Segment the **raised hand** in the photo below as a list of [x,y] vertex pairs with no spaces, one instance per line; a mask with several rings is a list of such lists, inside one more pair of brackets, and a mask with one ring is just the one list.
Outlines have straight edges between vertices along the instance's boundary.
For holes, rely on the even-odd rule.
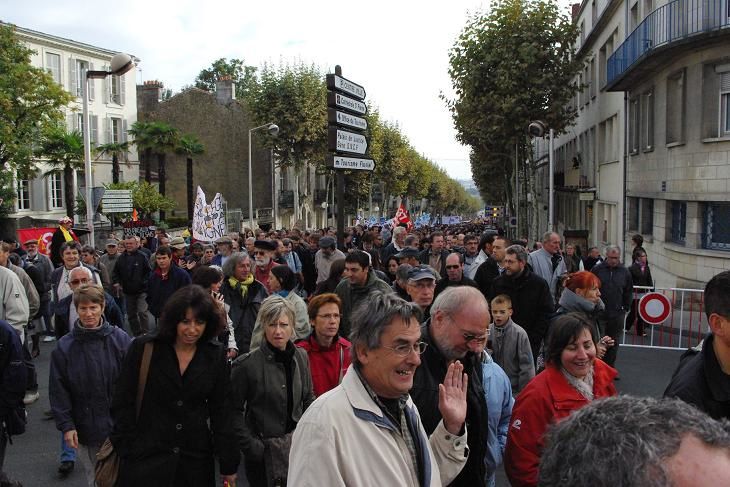
[[463,371],[464,367],[458,360],[449,365],[446,375],[442,384],[439,385],[439,408],[446,428],[451,434],[458,435],[461,430],[466,418],[467,408],[466,394],[468,383],[468,377]]

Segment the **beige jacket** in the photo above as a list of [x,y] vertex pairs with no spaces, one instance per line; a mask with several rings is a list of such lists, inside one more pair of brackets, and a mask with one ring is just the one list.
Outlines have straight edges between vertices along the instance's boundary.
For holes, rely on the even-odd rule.
[[[419,487],[419,480],[414,477],[411,457],[406,445],[399,432],[392,427],[390,422],[371,398],[351,365],[344,377],[342,384],[321,396],[310,406],[300,420],[294,433],[289,460],[289,484],[303,487],[370,486],[380,486]],[[442,421],[425,444],[428,455],[424,470],[431,473],[425,485],[435,487],[449,484],[458,474],[467,462],[466,433],[458,437],[449,434]],[[409,397],[406,407],[413,409],[419,421],[418,428],[421,438],[425,439],[426,435],[415,405]]]

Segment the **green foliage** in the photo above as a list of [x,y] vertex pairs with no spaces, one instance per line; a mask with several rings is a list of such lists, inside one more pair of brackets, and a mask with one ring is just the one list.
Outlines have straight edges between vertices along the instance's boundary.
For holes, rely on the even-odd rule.
[[246,66],[243,60],[234,58],[229,61],[225,58],[220,58],[212,63],[211,67],[201,70],[195,80],[195,87],[211,92],[215,92],[215,82],[226,76],[230,77],[235,84],[236,88],[236,97],[240,99],[246,99],[249,95],[256,85],[256,68],[251,66]]
[[64,182],[64,199],[67,215],[73,218],[75,203],[75,195],[76,189],[73,182],[73,170],[84,170],[84,156],[83,135],[78,131],[68,132],[64,125],[59,124],[48,127],[42,135],[40,143],[37,147],[35,153],[37,157],[43,158],[52,169],[46,173],[62,173]]
[[0,170],[0,217],[6,216],[14,210],[14,202],[16,198],[17,194],[13,184],[13,175],[12,171]]
[[193,135],[187,134],[180,137],[177,145],[174,150],[177,154],[184,156],[187,158],[191,158],[196,155],[200,155],[204,153],[204,145]]
[[[173,209],[176,206],[174,201],[161,195],[159,191],[152,185],[146,182],[127,181],[114,184],[114,183],[105,184],[104,187],[108,189],[132,190],[132,195],[133,205],[140,213],[140,218],[149,218],[153,212],[161,210],[164,211]],[[123,218],[127,218],[131,217],[131,213],[117,213],[117,215]],[[104,213],[103,206],[99,208],[100,213]]]

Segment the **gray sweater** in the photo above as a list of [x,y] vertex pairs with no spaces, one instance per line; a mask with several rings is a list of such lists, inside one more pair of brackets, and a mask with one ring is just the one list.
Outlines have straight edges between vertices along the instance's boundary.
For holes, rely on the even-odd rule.
[[535,375],[535,368],[530,343],[526,331],[510,319],[505,326],[499,327],[492,323],[489,329],[492,345],[492,358],[505,372],[510,380],[513,395],[518,394]]

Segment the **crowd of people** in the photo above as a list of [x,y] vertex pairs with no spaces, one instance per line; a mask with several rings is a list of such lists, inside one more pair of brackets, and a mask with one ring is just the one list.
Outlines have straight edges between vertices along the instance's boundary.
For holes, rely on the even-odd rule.
[[[352,227],[338,248],[335,230],[242,231],[205,243],[157,230],[154,236],[109,238],[103,251],[79,244],[67,219],[62,220],[51,244],[50,258],[38,251],[38,242],[4,238],[0,246],[0,414],[0,472],[8,439],[23,432],[25,408],[40,397],[32,361],[41,353],[41,342],[58,341],[51,353],[48,415],[60,430],[59,475],[68,476],[78,464],[92,487],[97,453],[110,443],[120,460],[117,485],[235,485],[240,464],[250,485],[413,485],[492,486],[502,464],[512,485],[585,485],[579,473],[602,461],[597,444],[593,457],[582,458],[577,446],[570,470],[574,482],[563,475],[562,442],[591,442],[597,433],[574,425],[594,424],[610,403],[651,416],[674,409],[697,422],[698,415],[675,402],[618,398],[614,382],[620,378],[615,366],[623,326],[643,336],[647,329],[636,313],[637,294],[654,286],[642,242],[636,242],[630,267],[623,266],[619,247],[581,249],[550,231],[532,246],[477,223],[415,228]],[[701,349],[687,351],[665,394],[695,405],[718,422],[717,442],[689,427],[676,431],[676,441],[684,445],[688,435],[703,448],[728,450],[730,370],[730,271],[708,282],[704,303],[711,330]],[[683,445],[649,460],[663,468]],[[646,485],[626,476],[616,485]],[[729,469],[727,457],[716,459],[719,468]]]

